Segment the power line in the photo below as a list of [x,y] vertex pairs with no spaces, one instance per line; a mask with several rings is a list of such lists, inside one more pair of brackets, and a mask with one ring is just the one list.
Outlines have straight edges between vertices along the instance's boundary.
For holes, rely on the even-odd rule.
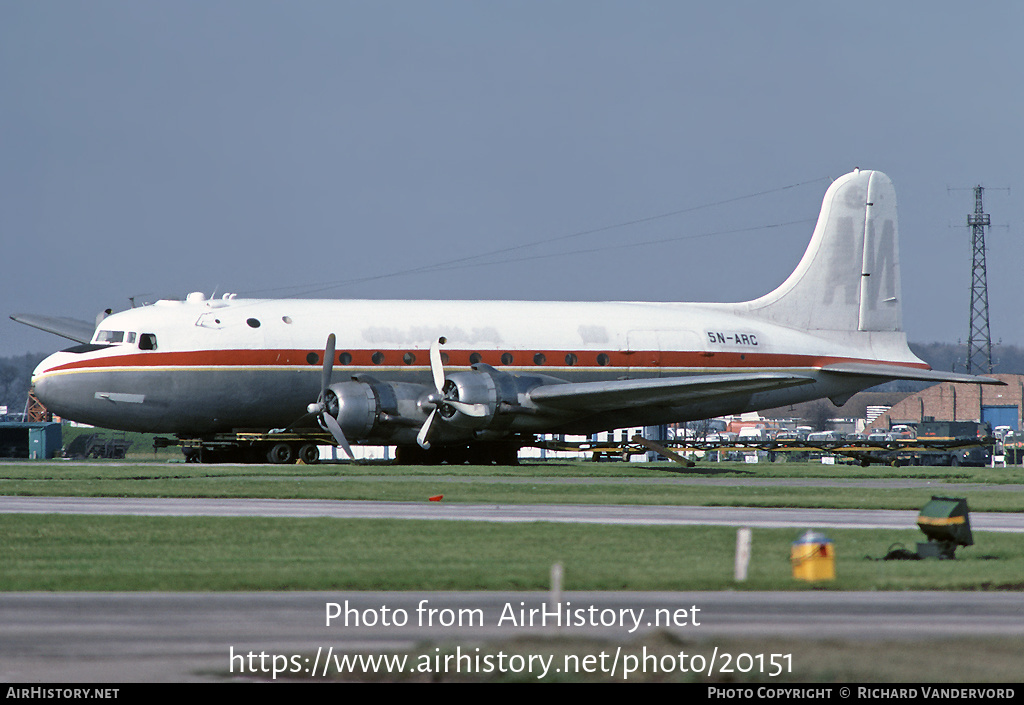
[[[392,272],[351,279],[247,291],[246,295],[294,290],[299,290],[287,296],[294,297],[319,293],[347,286],[403,276],[458,269],[475,266],[482,266],[570,255],[579,255],[579,251],[542,254],[514,259],[506,259],[483,262],[479,261],[523,250],[641,224],[777,193],[807,185],[832,180],[824,177],[814,179],[722,200],[599,227],[546,238],[527,243]],[[673,241],[775,228],[806,221],[793,221],[786,223],[756,226],[749,228],[687,236],[681,236],[643,243],[629,243],[629,248]],[[590,250],[597,251],[626,247],[626,245],[616,245]]]

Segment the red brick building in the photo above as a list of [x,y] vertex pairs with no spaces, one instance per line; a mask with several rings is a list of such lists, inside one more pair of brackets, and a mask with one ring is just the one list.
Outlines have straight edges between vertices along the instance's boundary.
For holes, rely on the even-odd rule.
[[1021,411],[1024,404],[1024,375],[995,374],[991,376],[1004,382],[1006,386],[942,383],[908,396],[872,423],[873,428],[887,429],[896,424],[926,421],[989,421],[993,427],[1000,425],[1010,425],[1023,430]]

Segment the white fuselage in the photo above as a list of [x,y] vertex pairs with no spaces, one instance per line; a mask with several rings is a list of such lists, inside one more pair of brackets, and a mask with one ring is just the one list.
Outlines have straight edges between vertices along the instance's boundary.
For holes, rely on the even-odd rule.
[[[82,346],[51,355],[34,374],[35,392],[48,408],[66,418],[127,430],[200,434],[241,428],[266,429],[291,424],[318,394],[325,341],[332,332],[337,336],[333,381],[369,374],[376,379],[431,385],[428,352],[431,341],[445,336],[446,369],[454,371],[480,361],[512,375],[540,375],[573,382],[780,369],[812,372],[829,363],[873,361],[925,367],[907,351],[901,334],[814,335],[740,314],[729,304],[454,301],[281,300],[204,299],[192,294],[187,301],[163,301],[111,315],[99,325],[93,342],[118,341],[105,346]],[[657,423],[778,405],[811,398],[847,394],[857,383],[844,378],[825,390],[826,380],[805,388],[775,392],[773,400],[741,398],[707,408],[659,410]],[[593,418],[587,430],[629,425],[637,418],[654,423],[636,412],[627,419]],[[578,414],[544,422],[557,427],[578,425]]]

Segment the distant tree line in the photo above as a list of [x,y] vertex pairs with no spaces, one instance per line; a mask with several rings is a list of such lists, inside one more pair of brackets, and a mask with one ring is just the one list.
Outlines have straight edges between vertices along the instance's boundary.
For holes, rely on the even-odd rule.
[[46,353],[30,353],[25,355],[0,358],[0,405],[6,405],[9,413],[20,413],[25,409],[32,371],[46,357]]
[[[32,372],[48,353],[30,353],[25,355],[0,358],[0,405],[6,405],[11,413],[24,411]],[[966,344],[932,343],[911,343],[910,346],[914,353],[937,370],[963,372],[965,368]],[[1024,347],[1009,345],[996,345],[993,349],[994,372],[1008,374],[1024,374]],[[895,381],[875,388],[876,390],[913,392],[928,387],[927,383],[903,381]]]
[[[926,362],[935,370],[962,373],[966,372],[966,363],[967,345],[962,343],[956,344],[934,342],[930,343],[910,343],[910,348],[918,357]],[[993,374],[1024,374],[1024,347],[998,344],[992,347]],[[887,383],[874,388],[873,391],[901,392],[916,392],[928,387],[930,383],[901,380]],[[973,370],[973,374],[986,374],[988,370]]]
[[[929,363],[935,370],[966,372],[967,344],[953,344],[933,342],[924,344],[916,343],[910,343],[911,349],[922,359]],[[993,373],[1008,374],[1024,374],[1024,347],[1009,345],[995,344],[992,349]],[[987,373],[987,370],[974,370],[975,374]]]

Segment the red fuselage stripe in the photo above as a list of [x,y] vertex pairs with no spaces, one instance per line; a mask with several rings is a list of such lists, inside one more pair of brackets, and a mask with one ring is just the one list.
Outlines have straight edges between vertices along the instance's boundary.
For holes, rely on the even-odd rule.
[[[546,367],[615,368],[674,368],[689,369],[712,368],[816,368],[839,363],[895,364],[912,369],[930,369],[926,364],[898,363],[857,358],[769,353],[655,351],[545,351],[445,350],[446,365],[464,368],[479,361],[494,366],[534,367],[539,371]],[[143,369],[153,367],[179,367],[184,368],[245,366],[249,367],[322,366],[322,350],[246,350],[242,349],[175,352],[146,352],[78,360],[52,368],[47,372],[124,367]],[[428,350],[350,350],[336,353],[335,367],[405,366],[427,368],[429,364]],[[512,355],[511,362],[502,361],[503,355]],[[543,363],[536,362],[538,355],[543,355]]]

